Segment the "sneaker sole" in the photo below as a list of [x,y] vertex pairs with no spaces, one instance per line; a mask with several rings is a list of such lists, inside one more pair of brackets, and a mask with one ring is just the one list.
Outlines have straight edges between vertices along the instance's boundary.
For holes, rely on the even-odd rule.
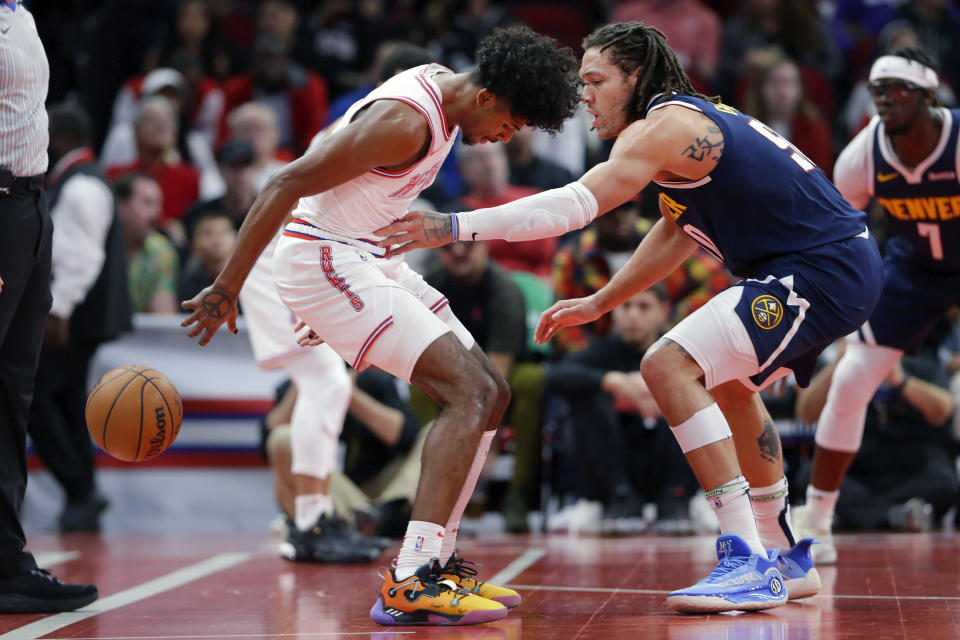
[[788,579],[784,578],[784,585],[790,601],[803,598],[811,597],[818,594],[821,588],[821,580],[816,569],[814,568],[809,570],[803,578]]
[[514,608],[520,605],[522,601],[522,597],[519,595],[512,596],[504,596],[488,598],[491,600],[499,603],[503,605],[508,608]]
[[367,564],[375,561],[381,556],[381,551],[372,549],[364,553],[358,553],[354,555],[332,554],[328,555],[304,556],[299,555],[292,544],[284,542],[278,545],[278,554],[287,561],[326,564]]
[[6,594],[0,597],[0,613],[47,613],[73,611],[89,604],[97,600],[99,592],[82,597],[53,599],[32,597],[19,594]]
[[767,600],[760,600],[737,603],[715,596],[703,596],[683,595],[681,596],[668,596],[667,605],[671,610],[684,613],[718,613],[730,611],[756,611],[768,609],[780,606],[787,602],[787,598]]
[[461,616],[450,614],[443,614],[423,609],[412,612],[402,612],[391,607],[398,614],[390,615],[384,611],[382,596],[379,596],[370,611],[370,616],[373,621],[384,626],[446,626],[479,624],[498,620],[507,616],[507,609],[472,610]]

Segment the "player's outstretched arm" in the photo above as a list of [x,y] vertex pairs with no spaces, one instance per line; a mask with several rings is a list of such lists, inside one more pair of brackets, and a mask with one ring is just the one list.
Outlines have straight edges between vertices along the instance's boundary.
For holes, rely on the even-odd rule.
[[584,324],[595,320],[632,297],[665,278],[683,263],[696,249],[696,243],[678,228],[672,221],[660,219],[643,240],[629,260],[602,289],[588,297],[559,301],[542,313],[535,331],[535,340],[540,344],[547,342],[562,328]]
[[187,335],[192,338],[202,335],[198,344],[205,346],[224,322],[236,334],[237,299],[242,285],[260,254],[277,232],[284,220],[295,207],[300,199],[331,189],[374,168],[408,165],[419,159],[429,135],[427,120],[413,108],[397,101],[378,101],[369,106],[349,125],[329,134],[320,144],[312,144],[308,152],[273,175],[258,196],[243,222],[229,260],[213,284],[181,306],[190,313],[181,326],[190,328]]

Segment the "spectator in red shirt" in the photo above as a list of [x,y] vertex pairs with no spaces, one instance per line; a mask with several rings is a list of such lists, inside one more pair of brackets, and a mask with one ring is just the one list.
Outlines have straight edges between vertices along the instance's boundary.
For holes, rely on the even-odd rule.
[[815,105],[806,97],[797,64],[779,49],[771,48],[755,59],[757,64],[749,83],[742,111],[752,115],[766,124],[784,137],[794,142],[801,151],[830,176],[835,158],[835,151],[829,123],[822,116]]
[[[501,144],[482,143],[461,146],[457,156],[461,174],[469,189],[467,194],[443,207],[446,211],[460,211],[497,206],[539,192],[537,188],[512,185],[509,181],[509,167],[505,146]],[[557,243],[556,237],[524,242],[509,242],[501,240],[487,241],[489,256],[506,269],[528,271],[544,278],[549,278],[552,259]]]
[[[284,44],[273,36],[260,35],[254,45],[252,62],[248,73],[240,74],[225,81],[223,85],[225,100],[224,113],[228,115],[234,108],[253,100],[266,104],[275,113],[281,136],[281,146],[297,156],[303,153],[323,123],[328,106],[327,86],[324,80],[316,73],[306,70],[290,60]],[[220,131],[220,141],[225,140],[228,134],[228,124],[226,117],[221,120]]]
[[131,165],[112,167],[107,170],[107,177],[112,181],[126,173],[141,172],[153,177],[160,186],[163,196],[163,207],[158,227],[165,231],[176,246],[184,246],[186,238],[181,219],[185,211],[199,196],[199,174],[193,166],[184,163],[177,149],[177,120],[174,108],[167,98],[160,96],[153,96],[141,101],[134,124],[138,155],[137,160]]

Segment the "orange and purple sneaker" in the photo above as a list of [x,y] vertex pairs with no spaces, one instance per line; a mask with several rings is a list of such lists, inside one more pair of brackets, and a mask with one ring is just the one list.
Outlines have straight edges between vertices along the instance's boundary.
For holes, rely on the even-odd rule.
[[508,608],[516,607],[521,603],[522,599],[519,593],[511,589],[486,582],[477,579],[477,566],[483,566],[479,563],[471,562],[464,559],[455,551],[440,571],[443,578],[454,582],[462,589],[484,598],[498,602]]
[[507,615],[507,608],[503,605],[457,587],[456,583],[443,577],[440,572],[439,561],[435,558],[428,564],[422,565],[413,576],[400,580],[396,578],[395,569],[387,570],[383,586],[370,612],[371,618],[379,624],[388,626],[401,625],[464,625],[484,623],[501,619]]

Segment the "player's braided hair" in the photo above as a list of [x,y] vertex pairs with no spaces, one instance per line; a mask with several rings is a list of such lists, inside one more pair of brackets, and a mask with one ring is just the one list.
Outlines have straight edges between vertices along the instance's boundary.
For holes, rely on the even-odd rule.
[[939,73],[939,68],[937,63],[928,51],[919,47],[902,47],[889,51],[886,55],[899,57],[918,62],[930,68]]
[[582,45],[584,49],[597,48],[602,52],[609,51],[611,61],[625,74],[632,74],[638,67],[642,69],[638,77],[634,92],[625,109],[630,120],[643,119],[651,97],[662,92],[668,95],[675,93],[697,97],[716,103],[720,101],[718,97],[706,97],[695,90],[674,52],[667,44],[665,35],[658,29],[640,22],[623,22],[607,25],[596,30],[585,38]]
[[569,48],[558,48],[555,40],[535,32],[523,25],[497,29],[481,41],[476,54],[477,65],[472,72],[472,80],[477,86],[485,88],[498,98],[505,99],[510,106],[511,115],[526,120],[527,125],[553,132],[561,129],[564,121],[573,115],[579,102],[579,80],[577,74],[577,61]]

